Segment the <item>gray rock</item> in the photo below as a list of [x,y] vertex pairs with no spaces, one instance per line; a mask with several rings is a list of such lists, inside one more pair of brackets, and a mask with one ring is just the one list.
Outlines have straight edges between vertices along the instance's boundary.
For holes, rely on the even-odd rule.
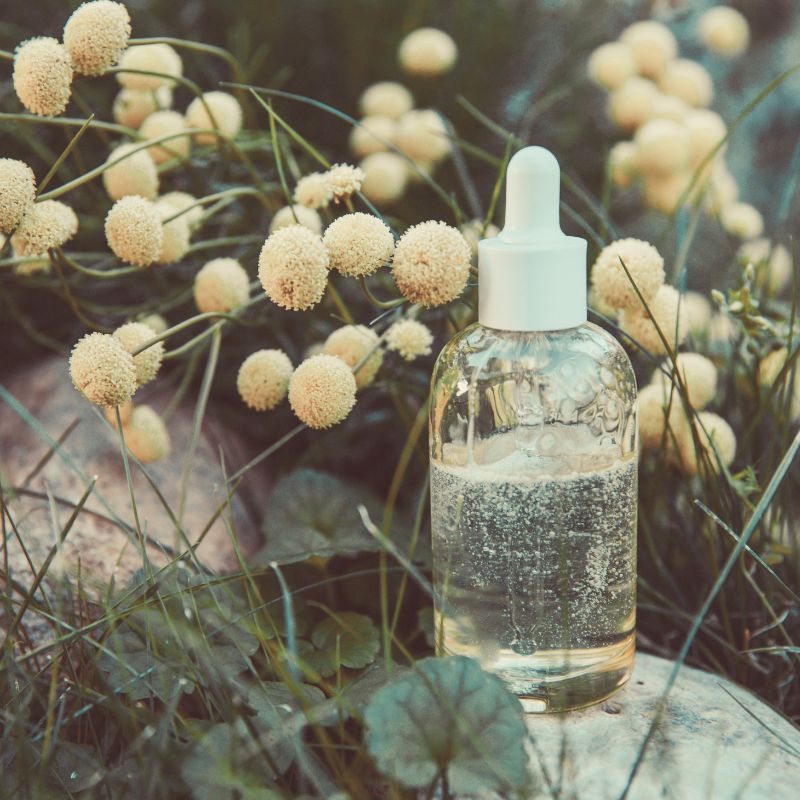
[[[628,800],[652,800],[656,798],[675,798],[681,800],[785,799],[800,797],[800,730],[758,698],[726,679],[685,666],[668,696],[668,711],[648,750],[629,793]],[[630,684],[604,703],[564,715],[528,715],[531,765],[539,791],[535,797],[578,798],[582,800],[618,799],[626,784],[633,763],[657,709],[673,663],[651,655],[639,654]],[[546,792],[542,766],[553,785],[562,787],[559,794]]]

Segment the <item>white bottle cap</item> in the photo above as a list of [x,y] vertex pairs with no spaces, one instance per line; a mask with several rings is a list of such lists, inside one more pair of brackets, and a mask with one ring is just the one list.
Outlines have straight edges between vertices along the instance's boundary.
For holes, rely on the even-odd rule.
[[545,148],[533,146],[518,151],[509,162],[507,173],[505,226],[497,237],[479,241],[479,323],[490,328],[513,331],[539,331],[565,329],[583,324],[587,319],[586,264],[587,243],[584,239],[565,235],[561,229],[559,219],[560,169],[556,158]]

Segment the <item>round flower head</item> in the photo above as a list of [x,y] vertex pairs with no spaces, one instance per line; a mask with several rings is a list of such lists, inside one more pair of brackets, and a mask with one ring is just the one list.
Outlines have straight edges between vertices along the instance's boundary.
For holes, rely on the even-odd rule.
[[[233,95],[219,91],[212,91],[203,94],[202,98],[195,98],[190,104],[186,112],[186,126],[192,128],[211,129],[219,132],[224,138],[233,139],[241,130],[243,118],[242,109],[238,101]],[[195,134],[195,140],[200,144],[217,144],[217,134],[208,132]]]
[[670,453],[674,448],[675,442],[688,426],[688,421],[679,397],[675,395],[671,398],[668,390],[662,385],[651,384],[642,388],[638,393],[638,407],[637,418],[640,443],[644,449],[655,449],[664,445]]
[[[694,168],[698,167],[703,161],[724,139],[727,133],[727,127],[721,116],[715,112],[707,109],[694,109],[685,118],[685,127],[689,137],[690,159],[690,165]],[[718,153],[722,152],[723,148],[719,149]]]
[[711,172],[705,197],[705,206],[710,214],[719,214],[721,209],[736,202],[739,195],[739,188],[737,182],[724,163],[720,160],[714,164]]
[[690,150],[690,138],[685,126],[667,119],[651,119],[643,124],[636,132],[634,140],[637,150],[637,166],[644,173],[660,175],[671,174],[681,170],[688,165]]
[[391,259],[395,245],[394,239],[388,226],[379,218],[371,214],[356,212],[339,217],[326,230],[323,241],[329,255],[331,268],[335,269],[343,275],[360,277],[372,274]]
[[635,130],[651,117],[654,103],[658,91],[652,82],[639,76],[633,76],[610,94],[608,104],[608,112],[610,117],[617,126],[624,130]]
[[189,252],[191,231],[189,224],[188,215],[185,214],[167,222],[165,221],[179,211],[171,204],[159,200],[155,205],[162,220],[162,229],[163,237],[162,246],[157,261],[162,264],[170,264],[181,260]]
[[181,77],[183,73],[183,66],[181,58],[173,48],[166,44],[149,44],[133,46],[124,51],[119,62],[119,69],[158,73],[158,75],[147,75],[136,72],[117,72],[117,79],[123,87],[146,91],[152,91],[164,86],[173,86],[175,82],[171,77]]
[[442,222],[428,221],[411,227],[405,232],[396,246],[393,264],[393,275],[400,291],[407,299],[427,307],[439,306],[457,298],[464,290],[469,276],[471,253],[468,243],[460,232]]
[[101,75],[118,62],[127,45],[131,32],[130,18],[127,9],[120,3],[109,0],[94,0],[82,4],[68,19],[63,32],[63,41],[74,69],[81,74],[93,76]]
[[130,195],[118,200],[110,210],[105,221],[105,232],[107,241],[113,253],[122,261],[137,266],[148,266],[158,260],[163,243],[163,228],[160,214],[154,203],[138,195]]
[[288,395],[291,407],[296,416],[310,427],[316,429],[325,429],[339,423],[345,419],[355,404],[356,381],[350,369],[341,359],[325,354],[319,354],[306,359],[294,372],[290,380]]
[[163,86],[154,91],[123,88],[118,92],[113,103],[112,112],[113,117],[116,122],[131,128],[137,129],[150,114],[158,110],[167,109],[172,105],[172,91],[169,87]]
[[78,232],[78,218],[72,209],[65,204],[55,200],[48,200],[30,205],[12,237],[12,244],[16,253],[22,256],[42,255],[50,249],[64,244]]
[[788,349],[784,347],[777,350],[773,350],[762,359],[758,366],[758,380],[760,385],[768,388],[772,386],[785,365],[788,354]]
[[701,42],[710,50],[723,56],[734,57],[740,55],[745,52],[749,44],[750,34],[749,25],[746,18],[736,9],[726,6],[715,6],[706,11],[700,18],[698,24],[698,32]]
[[618,309],[608,304],[598,291],[594,285],[590,284],[588,291],[587,298],[588,307],[601,314],[611,320],[616,320],[618,316]]
[[[608,245],[599,253],[591,272],[591,282],[606,303],[615,308],[641,308],[641,302],[631,282],[633,280],[641,294],[648,303],[653,299],[664,281],[664,261],[657,249],[652,245],[644,241],[632,238],[616,240]],[[621,262],[625,264],[630,276],[626,274]]]
[[269,298],[278,305],[288,310],[307,310],[318,304],[322,298],[327,284],[329,265],[329,256],[321,238],[301,225],[293,225],[272,233],[265,242],[260,253],[258,274],[263,288]]
[[711,321],[712,313],[712,308],[710,302],[704,295],[694,291],[688,291],[683,296],[683,311],[686,315],[690,331],[693,336],[698,337],[704,335],[707,331]]
[[36,182],[34,174],[29,166],[22,161],[6,158],[0,158],[0,232],[9,233],[19,224],[23,216],[35,199]]
[[622,189],[631,185],[638,175],[637,162],[637,146],[632,142],[623,141],[614,145],[609,154],[609,163],[611,178],[614,184]]
[[421,322],[411,319],[401,319],[393,324],[389,329],[386,335],[386,342],[388,349],[396,352],[407,361],[411,361],[419,357],[429,355],[432,348],[433,336],[429,328]]
[[374,83],[363,92],[359,101],[359,107],[362,114],[367,117],[374,116],[381,116],[397,120],[405,113],[414,107],[414,98],[410,91],[400,83],[388,81]]
[[646,206],[664,214],[672,214],[679,204],[683,204],[691,198],[683,196],[691,181],[691,173],[684,171],[679,171],[674,173],[665,175],[651,174],[644,175],[644,199]]
[[387,152],[368,155],[359,165],[364,173],[364,178],[361,191],[370,201],[380,206],[387,205],[400,199],[405,193],[409,180],[409,172],[407,162],[400,156],[394,153]]
[[64,48],[55,38],[39,37],[24,41],[17,49],[14,56],[13,83],[17,96],[25,108],[32,113],[41,116],[54,116],[63,113],[70,99],[73,74],[68,54]]
[[160,196],[158,202],[163,205],[169,205],[173,207],[174,211],[186,212],[180,216],[185,217],[191,229],[193,230],[198,227],[202,219],[203,213],[203,207],[195,204],[198,199],[189,193],[178,191],[173,191]]
[[436,112],[430,109],[418,109],[410,111],[403,115],[399,121],[395,139],[397,147],[410,158],[416,161],[429,162],[439,162],[448,155],[451,149],[451,144],[446,126],[441,116]]
[[668,65],[659,80],[659,85],[662,91],[679,98],[692,107],[707,107],[713,99],[713,82],[707,70],[698,63],[689,59],[677,59]]
[[153,331],[154,335],[158,335],[166,331],[169,327],[167,321],[160,314],[150,314],[138,321],[147,326]]
[[326,173],[317,172],[301,177],[296,186],[293,197],[295,203],[314,209],[322,208],[328,205],[333,198],[331,186],[327,179]]
[[132,357],[117,339],[110,335],[95,332],[86,335],[79,340],[73,348],[69,364],[71,377],[74,385],[88,401],[101,406],[121,406],[130,400],[137,388],[136,371]]
[[677,41],[671,31],[664,24],[654,21],[646,20],[634,23],[627,27],[619,37],[620,41],[626,44],[631,48],[639,73],[648,77],[657,77],[677,55],[678,51]]
[[[132,417],[134,407],[132,401],[129,401],[118,407],[121,422],[123,427],[129,424]],[[106,420],[115,430],[119,430],[115,408],[112,406],[106,406],[104,410],[104,415]]]
[[723,207],[720,212],[720,222],[723,228],[731,235],[746,241],[758,238],[763,232],[764,227],[763,218],[759,211],[752,205],[741,202],[736,202]]
[[472,258],[476,260],[478,253],[478,244],[481,239],[487,239],[496,237],[499,233],[498,227],[491,223],[484,228],[484,220],[476,218],[467,222],[462,226],[461,231],[470,248]]
[[386,151],[395,138],[397,130],[397,122],[389,117],[373,115],[363,118],[351,131],[349,138],[350,148],[357,157],[362,158],[373,153]]
[[[690,405],[698,411],[704,408],[715,398],[717,385],[717,370],[714,363],[700,353],[681,353],[676,356],[677,371],[685,388]],[[665,361],[658,370],[654,372],[652,383],[663,387],[668,390],[673,381],[673,370],[671,362]],[[675,392],[679,389],[678,381],[674,380]],[[685,313],[683,307],[680,313]]]
[[[647,303],[653,318],[652,320],[643,307],[623,309],[620,318],[621,328],[638,343],[653,355],[666,355],[666,350],[662,341],[662,335],[673,352],[685,338],[689,326],[684,313],[679,313],[680,296],[676,289],[668,285],[662,285],[652,300]],[[656,325],[661,332],[660,337]]]
[[[141,136],[145,139],[155,139],[164,136],[179,133],[185,129],[185,121],[183,115],[175,111],[168,110],[154,112],[147,117],[141,125],[140,130]],[[151,146],[147,151],[157,165],[177,157],[182,158],[188,157],[191,145],[191,138],[187,135],[169,139],[158,145]]]
[[293,368],[291,361],[283,351],[278,349],[264,349],[253,353],[242,363],[237,376],[237,390],[245,404],[256,411],[262,411],[274,409],[286,397]]
[[328,337],[323,346],[322,353],[340,358],[352,370],[367,354],[373,351],[367,360],[355,374],[357,388],[362,389],[372,383],[383,361],[383,352],[378,346],[379,339],[376,333],[363,325],[346,325],[332,332]]
[[[164,342],[158,342],[139,353],[133,357],[136,374],[137,386],[141,387],[153,380],[157,374],[161,366],[164,350]],[[127,352],[131,353],[139,347],[154,338],[154,332],[148,325],[142,322],[130,322],[121,326],[114,331],[113,335],[122,345]]]
[[131,454],[142,463],[148,463],[160,460],[167,456],[170,450],[170,438],[163,420],[151,407],[145,405],[133,407],[129,422],[123,425],[123,434],[126,446]]
[[679,123],[683,123],[692,109],[680,98],[658,92],[657,91],[650,108],[650,119],[667,119]]
[[249,296],[249,277],[239,262],[231,258],[218,258],[210,261],[203,266],[196,275],[194,285],[194,297],[196,305],[201,312],[229,312],[245,303]]
[[156,165],[147,149],[136,150],[139,145],[131,143],[126,143],[115,148],[109,156],[106,163],[118,162],[107,168],[103,173],[103,181],[106,191],[111,199],[116,200],[129,195],[137,195],[149,199],[154,199],[158,193],[159,179]]
[[317,235],[321,234],[322,230],[322,219],[317,211],[304,205],[294,204],[291,206],[286,206],[280,209],[274,216],[271,221],[269,231],[273,233],[278,230],[295,225],[301,225]]
[[598,85],[608,90],[616,89],[637,71],[637,63],[632,48],[624,42],[610,42],[601,45],[592,52],[587,63],[587,71],[590,79]]
[[681,468],[689,475],[698,475],[701,462],[709,465],[714,472],[718,471],[720,463],[726,468],[730,466],[736,455],[737,442],[735,434],[729,424],[717,414],[705,411],[699,413],[695,424],[700,447],[704,455],[698,454],[690,426],[684,429],[678,439]]
[[434,77],[445,73],[451,70],[455,64],[458,56],[458,50],[454,41],[446,32],[433,28],[420,28],[407,35],[402,41],[398,49],[398,59],[401,66],[407,73],[425,77]]
[[349,197],[354,193],[359,191],[364,178],[364,173],[361,168],[346,164],[334,164],[325,174],[325,179],[334,202],[338,202]]

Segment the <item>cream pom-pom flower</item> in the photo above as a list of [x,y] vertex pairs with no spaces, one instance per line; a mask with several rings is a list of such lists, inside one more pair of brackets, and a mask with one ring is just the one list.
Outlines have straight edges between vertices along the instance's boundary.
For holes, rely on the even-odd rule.
[[[153,380],[156,376],[161,366],[164,352],[164,343],[160,341],[144,350],[133,357],[136,373],[137,386],[141,387]],[[113,332],[113,336],[120,342],[127,352],[131,353],[139,347],[154,338],[154,333],[151,327],[142,322],[129,322],[119,327]]]
[[664,214],[672,214],[679,205],[691,200],[695,193],[691,191],[689,196],[684,196],[693,176],[687,171],[678,171],[674,173],[665,175],[651,174],[644,174],[644,201],[646,206]]
[[611,179],[615,185],[621,188],[626,188],[632,185],[638,175],[637,158],[637,147],[633,142],[624,141],[614,144],[609,153],[609,166]]
[[406,113],[400,118],[395,136],[395,142],[398,148],[410,158],[416,161],[437,163],[448,155],[451,149],[451,143],[446,126],[442,118],[436,111],[429,109],[416,109]]
[[[666,355],[666,349],[662,340],[662,335],[672,351],[683,342],[688,331],[688,323],[685,314],[680,312],[680,295],[674,287],[667,285],[662,285],[648,305],[652,318],[642,306],[623,309],[620,315],[620,323],[623,330],[644,348],[654,355]],[[661,331],[660,336],[656,326]]]
[[237,390],[244,403],[250,408],[259,411],[271,410],[281,403],[287,394],[290,379],[294,370],[292,363],[286,353],[279,349],[263,349],[253,353],[245,359],[240,368],[237,377]]
[[658,91],[655,85],[649,80],[636,75],[626,81],[609,95],[608,106],[608,113],[612,121],[621,129],[631,131],[636,129],[651,117],[654,104]]
[[[132,401],[129,401],[117,407],[119,411],[120,420],[123,427],[129,423],[132,417],[134,405]],[[117,417],[115,407],[107,405],[104,409],[104,416],[106,420],[115,430],[120,430],[117,421]]]
[[31,256],[45,254],[49,249],[63,245],[77,233],[79,225],[77,215],[68,205],[56,200],[46,200],[29,206],[11,239],[15,252],[21,256]]
[[[679,353],[676,357],[677,372],[686,391],[687,398],[691,406],[698,411],[704,408],[715,398],[717,386],[717,369],[711,360],[701,354],[692,352]],[[675,384],[675,390],[678,391],[679,387],[671,362],[665,361],[653,374],[652,383],[668,390],[671,384]]]
[[136,149],[139,145],[132,143],[125,143],[112,150],[105,164],[112,164],[103,171],[103,182],[107,193],[111,199],[116,200],[129,195],[137,195],[151,200],[155,198],[158,192],[159,178],[156,165],[147,149]]
[[159,211],[153,202],[137,195],[130,195],[119,199],[109,211],[105,221],[105,233],[110,249],[122,261],[137,266],[148,266],[158,260],[163,243],[163,228]]
[[112,108],[113,119],[118,123],[137,130],[145,119],[152,113],[156,111],[169,109],[172,104],[172,92],[171,88],[164,86],[154,91],[121,88],[114,100]]
[[284,351],[277,349],[263,349],[253,353],[245,359],[240,368],[237,377],[237,390],[244,403],[255,411],[271,410],[279,405],[287,395],[289,382],[294,370],[291,361]]
[[[139,130],[141,135],[144,139],[156,139],[167,135],[178,134],[185,130],[185,118],[179,112],[171,110],[162,110],[151,113],[142,123]],[[191,139],[188,134],[184,136],[176,136],[167,140],[160,144],[149,147],[147,151],[157,165],[175,158],[187,158],[190,152],[191,144]]]
[[[117,79],[122,86],[133,89],[152,91],[164,86],[173,86],[175,82],[172,78],[181,77],[183,73],[183,64],[179,55],[170,45],[157,43],[132,46],[125,50],[120,59],[117,74]],[[158,73],[153,75],[141,74],[136,71]],[[130,73],[123,70],[135,70]]]
[[478,244],[481,239],[488,239],[496,237],[499,233],[499,228],[495,225],[490,223],[484,227],[484,220],[476,218],[467,222],[462,225],[461,231],[470,248],[472,258],[476,260],[478,253]]
[[357,157],[362,158],[373,153],[386,151],[395,139],[397,131],[397,121],[389,117],[374,115],[362,118],[352,129],[349,138],[349,144],[352,151]]
[[327,284],[330,263],[328,252],[320,236],[313,233],[301,225],[292,225],[272,233],[265,242],[260,253],[258,275],[265,293],[277,305],[290,310],[307,310],[318,304],[322,298]]
[[325,354],[319,354],[311,357],[302,362],[292,375],[289,385],[288,397],[292,410],[299,419],[310,427],[316,429],[325,429],[339,423],[346,418],[356,403],[356,381],[350,368],[339,358]]
[[414,98],[412,94],[406,87],[399,83],[391,81],[382,81],[369,86],[362,94],[359,100],[359,108],[364,117],[376,116],[387,117],[395,120],[414,107]]
[[[219,90],[203,93],[202,98],[195,98],[190,104],[186,112],[185,119],[187,127],[213,130],[219,132],[224,138],[233,139],[240,132],[243,120],[243,112],[238,100],[231,94]],[[212,132],[195,133],[195,139],[198,144],[216,144],[218,136]]]
[[32,113],[41,116],[55,116],[64,112],[70,99],[73,73],[68,53],[56,39],[48,37],[36,37],[23,42],[15,51],[13,65],[13,83],[16,94],[25,108]]
[[713,215],[719,214],[722,208],[736,202],[739,196],[739,188],[735,179],[722,160],[715,160],[708,182],[704,198],[704,206],[709,213]]
[[196,305],[201,312],[228,312],[244,304],[249,296],[249,278],[241,264],[233,258],[217,258],[206,263],[196,274],[194,284],[194,297]]
[[270,223],[269,232],[273,233],[278,230],[295,225],[301,225],[317,235],[321,234],[322,230],[322,220],[319,214],[316,210],[300,204],[294,204],[282,208],[274,215]]
[[333,165],[324,174],[331,196],[334,202],[339,202],[349,197],[360,190],[364,177],[364,171],[359,167],[343,163]]
[[204,213],[201,205],[195,205],[198,199],[189,193],[179,191],[171,191],[159,197],[158,200],[159,204],[172,206],[176,212],[184,212],[180,215],[186,218],[190,228],[193,230],[197,228],[201,222]]
[[687,317],[690,332],[694,336],[703,336],[708,330],[712,316],[712,307],[708,299],[701,293],[694,291],[687,291],[683,296],[683,310]]
[[650,109],[650,119],[665,119],[682,124],[692,109],[684,101],[679,98],[657,91],[653,99]]
[[690,150],[690,138],[686,126],[667,119],[652,119],[645,122],[636,132],[634,140],[637,150],[636,160],[639,170],[644,173],[659,175],[672,174],[685,168],[689,164]]
[[766,387],[771,387],[785,365],[788,354],[787,348],[783,347],[767,354],[760,362],[758,366],[758,380],[760,385]]
[[314,172],[304,176],[299,179],[293,195],[294,202],[315,210],[327,206],[333,198],[332,189],[325,173]]
[[127,46],[131,31],[130,17],[124,4],[110,0],[94,0],[80,5],[68,19],[63,32],[63,41],[74,69],[84,75],[94,76],[101,75],[117,63]]
[[[664,260],[656,248],[650,243],[634,238],[625,238],[613,242],[603,248],[597,257],[591,272],[591,283],[606,303],[615,308],[641,308],[641,302],[631,282],[631,278],[648,304],[653,299],[664,281]],[[625,264],[630,276],[626,274],[621,262]]]
[[441,75],[451,70],[455,64],[458,56],[458,49],[453,39],[445,32],[435,28],[428,27],[418,29],[407,35],[400,44],[398,50],[398,58],[401,68],[410,74],[426,77],[433,77]]
[[327,229],[322,239],[330,258],[330,267],[344,275],[357,277],[371,275],[392,258],[395,244],[391,231],[383,221],[374,215],[360,212],[356,212],[337,218]]
[[136,391],[136,371],[133,358],[113,335],[94,332],[83,336],[73,347],[69,364],[70,373],[74,385],[88,401],[101,406],[118,406],[128,402]]
[[380,206],[386,205],[398,201],[405,193],[409,180],[409,171],[407,163],[401,156],[390,152],[373,153],[366,157],[360,164],[365,176],[362,185],[362,193],[372,202]]
[[746,18],[737,10],[728,6],[715,6],[703,13],[698,22],[698,32],[701,42],[711,51],[724,56],[731,57],[739,56],[747,50],[750,38],[750,29]]
[[30,167],[22,161],[8,158],[0,158],[0,214],[0,232],[9,233],[19,224],[23,216],[35,199],[36,183],[34,174]]
[[160,460],[167,456],[171,446],[169,434],[162,418],[150,406],[142,405],[133,408],[129,421],[123,424],[123,437],[128,451],[142,463],[148,463]]
[[170,218],[179,211],[171,204],[160,200],[155,203],[162,220],[162,246],[157,261],[162,264],[171,264],[181,260],[189,252],[191,231],[187,213],[170,220]]
[[760,237],[764,229],[763,217],[757,209],[750,204],[742,202],[735,202],[722,207],[719,216],[722,227],[731,235],[746,241]]
[[714,472],[718,471],[720,462],[727,469],[735,459],[737,444],[736,436],[729,423],[715,413],[703,411],[697,415],[695,426],[700,447],[704,455],[698,454],[691,428],[687,426],[678,438],[678,445],[681,467],[688,475],[697,475],[705,456]]
[[397,244],[393,261],[393,276],[400,291],[407,299],[427,307],[435,307],[454,300],[464,291],[469,275],[471,255],[469,244],[458,230],[438,221],[426,221],[407,229]]
[[411,319],[402,319],[392,324],[386,334],[386,344],[388,349],[398,353],[405,361],[411,361],[419,357],[431,354],[433,339],[433,334],[427,326],[417,320]]
[[688,421],[679,397],[670,395],[663,385],[651,384],[642,388],[638,393],[638,404],[637,421],[641,446],[645,449],[656,449],[664,445],[669,456],[675,449],[675,444],[688,426]]
[[153,331],[154,335],[158,335],[166,331],[169,327],[167,322],[164,317],[158,314],[150,314],[138,320],[143,324],[148,326]]
[[[691,166],[695,168],[723,142],[727,133],[727,125],[719,114],[708,109],[693,109],[686,117],[684,123],[689,138],[690,160]],[[724,147],[720,147],[716,154],[724,152]]]
[[587,63],[587,72],[591,80],[598,85],[608,90],[616,89],[630,77],[637,72],[637,62],[632,48],[624,42],[608,42],[599,46],[591,53]]
[[379,338],[374,331],[362,325],[346,325],[332,332],[325,341],[322,350],[324,354],[335,356],[343,361],[351,370],[364,358],[369,354],[367,359],[355,374],[357,388],[361,390],[372,383],[383,361],[383,350],[378,346]]
[[663,92],[681,99],[691,107],[707,107],[713,99],[713,82],[707,70],[700,64],[689,59],[678,59],[668,64],[659,80],[659,86]]
[[658,77],[676,57],[678,52],[678,46],[674,34],[664,25],[656,21],[646,20],[633,23],[622,32],[619,39],[630,47],[639,73],[648,77]]

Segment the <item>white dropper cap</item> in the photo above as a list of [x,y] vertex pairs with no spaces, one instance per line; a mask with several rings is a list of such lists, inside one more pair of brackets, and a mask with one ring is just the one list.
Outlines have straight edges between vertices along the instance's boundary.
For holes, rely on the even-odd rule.
[[510,161],[507,170],[506,203],[506,223],[499,236],[479,241],[479,323],[490,328],[513,331],[539,331],[565,329],[580,325],[587,321],[586,264],[587,243],[584,239],[565,235],[561,229],[559,219],[560,169],[556,158],[545,148],[533,146],[518,151]]

